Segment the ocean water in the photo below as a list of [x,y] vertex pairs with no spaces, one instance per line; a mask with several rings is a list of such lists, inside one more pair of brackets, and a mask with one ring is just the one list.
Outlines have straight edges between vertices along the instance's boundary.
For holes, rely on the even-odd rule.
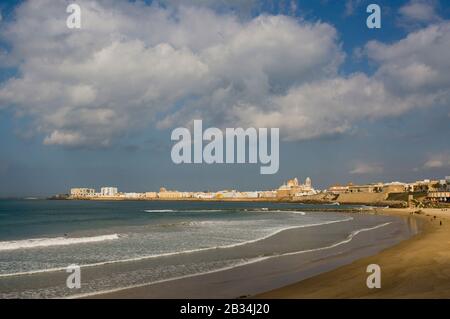
[[[0,205],[0,297],[8,297],[59,297],[72,295],[76,292],[65,288],[66,267],[73,264],[81,266],[83,273],[83,288],[75,293],[81,294],[115,289],[208,272],[256,261],[261,258],[309,250],[322,249],[351,241],[360,232],[369,232],[394,223],[392,218],[384,216],[370,216],[358,214],[307,212],[311,205],[293,204],[209,202],[160,202],[120,201],[116,202],[21,200],[1,200]],[[296,233],[287,238],[284,231],[296,229]]]

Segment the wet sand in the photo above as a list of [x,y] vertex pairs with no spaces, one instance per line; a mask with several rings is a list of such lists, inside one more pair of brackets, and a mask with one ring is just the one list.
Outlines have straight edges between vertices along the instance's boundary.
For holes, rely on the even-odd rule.
[[[408,238],[412,234],[406,234],[399,225],[412,222],[415,226],[416,218],[411,216],[403,216],[402,220],[398,217],[398,223],[376,229],[361,232],[347,243],[326,249],[300,253],[296,253],[280,256],[264,256],[256,262],[224,270],[151,284],[86,296],[90,298],[229,298],[250,297],[263,292],[268,291],[300,281],[351,263],[362,258],[373,255]],[[287,231],[285,235],[296,233],[292,231]],[[267,246],[268,242],[261,242]],[[361,284],[365,284],[365,278]]]
[[[446,211],[439,209],[423,209],[425,214],[418,216],[426,222],[424,231],[420,234],[393,247],[387,249],[376,255],[358,260],[350,264],[320,275],[277,289],[254,296],[258,298],[450,298],[450,210]],[[368,289],[365,283],[368,275],[365,268],[370,264],[378,264],[381,268],[381,289]],[[384,209],[385,214],[405,216],[409,215],[412,210],[408,209]]]

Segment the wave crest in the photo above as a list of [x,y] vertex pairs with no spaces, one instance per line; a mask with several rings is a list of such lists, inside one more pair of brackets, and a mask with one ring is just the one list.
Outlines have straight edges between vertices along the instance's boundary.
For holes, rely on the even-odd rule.
[[26,249],[40,247],[45,247],[58,246],[78,244],[100,242],[102,241],[119,239],[119,234],[111,234],[109,235],[104,235],[88,237],[65,237],[43,238],[30,239],[11,241],[4,241],[0,242],[0,251],[5,251],[21,249]]

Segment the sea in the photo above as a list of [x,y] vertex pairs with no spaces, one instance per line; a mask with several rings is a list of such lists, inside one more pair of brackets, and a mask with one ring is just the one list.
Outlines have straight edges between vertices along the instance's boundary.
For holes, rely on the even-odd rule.
[[[348,244],[363,233],[377,232],[381,228],[391,229],[390,236],[402,233],[401,240],[418,232],[417,227],[409,221],[387,216],[339,212],[332,212],[333,207],[359,209],[368,207],[354,206],[312,205],[288,203],[236,202],[147,201],[0,200],[0,298],[56,298],[90,294],[157,282],[228,269],[268,258],[311,251],[323,250]],[[82,277],[82,288],[73,290],[66,286],[67,268],[72,265],[80,266]]]

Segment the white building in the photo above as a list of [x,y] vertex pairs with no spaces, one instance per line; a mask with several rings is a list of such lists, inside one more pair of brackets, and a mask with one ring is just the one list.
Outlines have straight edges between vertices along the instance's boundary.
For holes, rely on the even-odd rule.
[[118,193],[118,188],[116,187],[102,187],[100,192],[101,196],[108,197],[113,197],[117,195]]
[[94,196],[95,192],[95,189],[87,188],[72,188],[70,191],[70,195],[73,197],[90,197]]
[[304,187],[307,188],[309,189],[307,190],[311,190],[312,188],[312,181],[310,177],[307,177],[305,180]]
[[256,191],[249,191],[247,192],[243,192],[241,193],[244,199],[245,198],[258,198],[258,192]]
[[127,199],[132,199],[145,198],[145,193],[127,192],[129,193],[123,193],[122,196],[123,197]]
[[269,191],[259,191],[258,194],[260,198],[276,198],[277,194],[277,192],[273,190]]
[[210,199],[214,198],[214,195],[216,194],[212,193],[198,192],[193,194],[193,197],[199,199]]

